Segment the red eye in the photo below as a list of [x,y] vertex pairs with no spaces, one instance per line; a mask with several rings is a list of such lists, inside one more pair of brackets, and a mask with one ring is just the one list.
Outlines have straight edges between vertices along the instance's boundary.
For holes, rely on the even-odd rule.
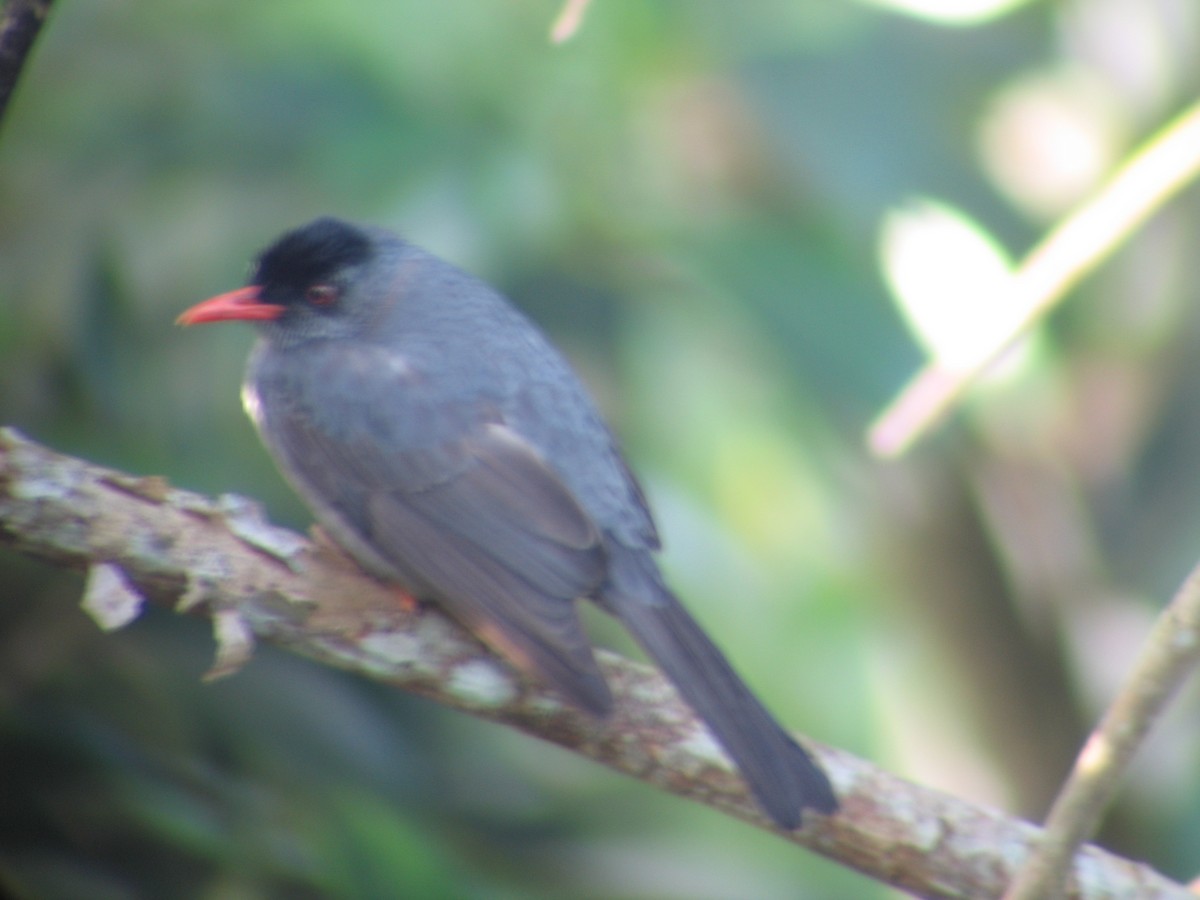
[[306,298],[312,306],[321,307],[327,307],[332,305],[337,301],[339,294],[337,288],[332,285],[326,284],[318,284],[309,287],[306,292]]

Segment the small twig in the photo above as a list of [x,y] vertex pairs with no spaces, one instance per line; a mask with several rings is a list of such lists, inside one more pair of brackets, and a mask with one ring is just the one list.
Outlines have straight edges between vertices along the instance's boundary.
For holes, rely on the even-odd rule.
[[7,0],[0,15],[0,122],[2,122],[11,97],[30,51],[47,17],[53,0]]
[[1155,721],[1200,660],[1200,566],[1195,567],[1157,621],[1129,678],[1080,752],[1073,769],[1048,814],[1043,837],[1027,863],[1005,895],[1005,900],[1045,900],[1062,896],[1074,853],[1096,830],[1102,814],[1119,787],[1120,780]]
[[898,456],[940,421],[963,397],[971,385],[997,361],[1013,344],[1064,299],[1068,291],[1136,230],[1141,223],[1195,178],[1200,168],[1200,105],[1195,105],[1158,133],[1119,170],[1095,197],[1055,228],[1031,251],[1014,274],[1009,302],[1026,313],[1006,331],[996,334],[992,349],[970,368],[950,373],[933,362],[922,369],[875,421],[868,431],[868,445],[878,457]]

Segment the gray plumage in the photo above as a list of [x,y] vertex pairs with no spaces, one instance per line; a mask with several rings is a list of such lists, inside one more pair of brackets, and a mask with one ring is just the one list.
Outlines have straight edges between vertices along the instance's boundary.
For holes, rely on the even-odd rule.
[[773,821],[787,829],[797,827],[803,807],[831,814],[837,804],[826,776],[761,705],[664,583],[652,556],[660,544],[645,498],[608,430],[572,369],[535,326],[487,285],[388,232],[322,218],[286,235],[261,255],[252,281],[261,303],[279,307],[278,317],[258,323],[262,334],[251,358],[244,391],[246,406],[285,474],[332,536],[373,573],[440,603],[521,665],[531,668],[572,702],[598,716],[609,712],[613,701],[578,617],[575,600],[588,596],[623,622],[724,745]]

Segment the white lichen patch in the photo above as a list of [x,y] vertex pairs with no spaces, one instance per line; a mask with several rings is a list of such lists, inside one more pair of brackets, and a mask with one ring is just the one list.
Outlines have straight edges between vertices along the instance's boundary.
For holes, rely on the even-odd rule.
[[700,769],[715,766],[732,770],[733,765],[726,753],[710,732],[707,727],[697,724],[684,739],[674,744],[668,754],[671,758],[671,767],[686,772],[690,769],[694,772]]
[[[945,826],[939,816],[930,814],[924,800],[911,792],[895,791],[886,799],[888,816],[903,825],[906,845],[915,848],[921,853],[932,853],[945,838]],[[985,840],[975,849],[967,850],[963,841],[970,842],[973,838],[968,829],[954,839],[962,851],[973,855],[977,852],[987,857],[995,857],[1009,849],[996,842],[994,833],[989,831]],[[1015,871],[1021,860],[1024,851],[1019,855],[1010,859],[1011,871]]]
[[641,706],[654,709],[656,718],[668,726],[681,726],[693,718],[692,712],[685,706],[678,702],[678,694],[666,680],[656,679],[639,679],[632,682],[627,689],[629,697]]
[[100,563],[90,566],[81,606],[104,631],[114,631],[128,625],[140,615],[145,602],[144,598],[132,585],[118,566],[111,563]]
[[203,676],[206,682],[229,676],[241,669],[252,657],[255,644],[254,635],[249,625],[239,612],[230,609],[217,611],[212,619],[214,637],[216,641],[216,657],[213,667]]
[[473,660],[455,667],[452,671],[446,685],[447,692],[475,708],[498,708],[512,701],[517,693],[510,674],[501,669],[499,665],[486,660]]
[[358,641],[358,647],[362,650],[361,663],[362,667],[379,676],[390,677],[421,675],[432,676],[437,674],[437,667],[427,656],[426,649],[419,637],[407,632],[380,631],[367,635]]
[[430,615],[422,617],[417,626],[417,635],[421,642],[439,653],[450,653],[457,652],[461,647],[462,636],[460,631],[442,616]]
[[365,651],[382,659],[399,664],[411,663],[420,657],[420,646],[415,636],[406,632],[381,631],[370,634],[361,639],[360,644]]
[[196,553],[190,557],[188,567],[189,581],[197,583],[203,586],[215,586],[234,578],[234,568],[229,557],[225,554],[213,549],[207,549]]
[[182,614],[190,612],[215,595],[211,582],[206,579],[198,577],[189,577],[186,588],[176,605],[175,610]]
[[677,696],[673,687],[663,679],[644,679],[634,682],[629,689],[629,693],[632,698],[644,705],[657,707],[667,704]]
[[297,534],[269,523],[266,519],[260,504],[247,498],[233,494],[222,494],[218,500],[221,516],[229,530],[242,541],[253,547],[290,565],[298,554],[307,546],[306,541]]
[[199,517],[207,519],[216,517],[220,515],[220,510],[218,504],[208,497],[178,488],[172,488],[168,496],[168,502],[175,508]]
[[38,446],[28,441],[15,430],[5,428],[0,436],[3,445],[8,446],[10,455],[9,468],[20,475],[9,483],[7,489],[14,499],[26,501],[71,501],[87,481],[87,473],[72,460],[57,456],[47,457]]

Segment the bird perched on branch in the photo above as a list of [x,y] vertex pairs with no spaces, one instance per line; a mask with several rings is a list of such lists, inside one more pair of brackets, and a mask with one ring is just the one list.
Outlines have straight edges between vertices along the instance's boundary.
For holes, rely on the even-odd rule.
[[417,597],[435,600],[514,664],[538,676],[583,710],[603,717],[614,703],[579,617],[575,600],[588,597],[623,623],[710,729],[738,767],[764,811],[780,828],[795,829],[805,808],[831,815],[838,805],[827,776],[771,716],[664,582],[654,557],[660,542],[642,490],[577,376],[536,327],[489,286],[387,231],[323,218],[285,234],[260,255],[248,286],[197,304],[179,317],[183,325],[236,319],[256,322],[260,337],[250,359],[243,398],[269,452],[328,533],[365,568]]

